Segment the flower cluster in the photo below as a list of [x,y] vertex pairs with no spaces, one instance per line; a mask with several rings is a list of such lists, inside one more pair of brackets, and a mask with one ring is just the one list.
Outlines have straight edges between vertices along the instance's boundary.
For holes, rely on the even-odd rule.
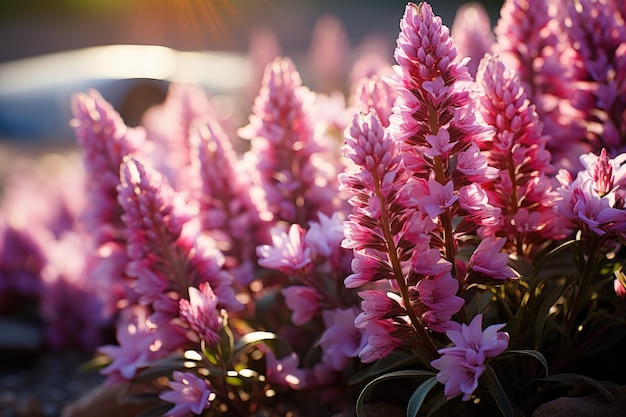
[[[392,65],[380,57],[358,56],[349,70],[345,34],[336,19],[321,22],[310,57],[331,57],[308,68],[318,71],[320,89],[336,88],[339,77],[351,74],[344,91],[315,92],[306,87],[294,61],[287,57],[268,57],[258,93],[244,127],[221,118],[210,95],[197,86],[172,84],[164,103],[148,110],[140,126],[131,128],[99,93],[92,91],[74,96],[72,122],[84,165],[47,179],[47,188],[26,169],[16,170],[6,181],[0,225],[0,313],[13,314],[21,303],[35,303],[47,325],[47,341],[57,347],[77,345],[94,349],[107,383],[129,386],[148,402],[146,413],[178,417],[190,415],[303,415],[320,405],[331,414],[354,406],[361,417],[370,398],[393,398],[383,391],[390,380],[411,378],[407,412],[412,417],[426,407],[431,415],[530,415],[543,402],[563,393],[563,383],[609,392],[598,380],[626,381],[607,361],[619,361],[626,327],[626,278],[623,246],[626,241],[625,9],[619,0],[551,1],[506,0],[493,33],[486,12],[476,4],[460,9],[451,31],[426,3],[405,5]],[[115,340],[100,338],[112,326]],[[26,204],[31,193],[42,200]]]

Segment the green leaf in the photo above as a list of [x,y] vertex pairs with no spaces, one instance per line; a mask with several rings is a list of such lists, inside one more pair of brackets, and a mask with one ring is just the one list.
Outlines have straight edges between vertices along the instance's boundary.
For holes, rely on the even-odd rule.
[[391,354],[384,358],[380,359],[366,369],[355,374],[349,381],[349,385],[357,385],[365,382],[365,381],[391,371],[400,368],[410,365],[417,362],[416,356],[407,353],[394,351]]
[[356,412],[358,417],[365,417],[364,401],[369,392],[377,385],[381,383],[392,379],[405,378],[432,377],[436,375],[435,373],[429,371],[413,370],[402,370],[385,374],[374,379],[365,386],[359,395],[356,405]]
[[509,355],[524,355],[529,356],[537,360],[541,363],[545,370],[546,376],[549,375],[548,363],[542,353],[538,351],[534,350],[507,350],[500,355],[503,357]]
[[485,366],[485,370],[482,376],[483,381],[487,388],[490,392],[502,414],[506,417],[513,417],[513,409],[509,400],[493,369],[490,365],[486,364]]
[[429,379],[423,383],[415,390],[410,399],[407,408],[407,417],[416,417],[426,397],[430,391],[438,382],[435,376],[434,376]]
[[149,381],[161,376],[170,376],[174,370],[186,370],[185,363],[189,361],[177,355],[166,358],[157,360],[150,362],[148,367],[138,372],[135,378],[138,381]]
[[549,261],[553,256],[578,243],[578,240],[570,240],[565,242],[553,249],[545,255],[538,260],[535,265],[535,271],[539,271],[547,261]]

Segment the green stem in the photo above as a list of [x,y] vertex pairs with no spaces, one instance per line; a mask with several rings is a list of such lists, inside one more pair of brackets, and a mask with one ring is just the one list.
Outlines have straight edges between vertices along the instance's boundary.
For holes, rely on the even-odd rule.
[[375,190],[376,196],[381,200],[381,218],[380,225],[388,250],[389,260],[394,272],[394,278],[397,283],[409,317],[412,325],[417,333],[422,344],[433,358],[437,356],[437,350],[421,322],[415,313],[412,306],[406,282],[398,255],[389,223],[389,212],[385,203],[385,199],[380,188],[380,184],[377,178],[375,178],[376,189]]

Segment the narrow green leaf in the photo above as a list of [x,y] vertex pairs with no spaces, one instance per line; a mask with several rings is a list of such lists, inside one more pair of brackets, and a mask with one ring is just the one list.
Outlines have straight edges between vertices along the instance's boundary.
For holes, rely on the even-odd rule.
[[429,371],[413,370],[402,370],[385,374],[374,379],[365,386],[359,395],[356,405],[356,412],[358,417],[365,417],[364,401],[366,397],[374,387],[382,382],[387,381],[392,379],[405,378],[432,377],[436,375],[435,373]]
[[501,356],[510,355],[524,355],[529,356],[537,360],[541,363],[545,370],[546,376],[549,375],[548,363],[542,353],[538,351],[528,349],[530,350],[508,350],[504,352]]
[[482,374],[483,381],[493,397],[499,409],[505,417],[513,417],[513,409],[509,400],[493,369],[490,365],[486,364],[484,373]]
[[430,391],[438,382],[435,376],[434,376],[429,379],[423,383],[415,390],[410,399],[408,403],[407,410],[407,417],[416,417],[426,397]]
[[548,261],[555,255],[564,250],[569,248],[569,247],[578,243],[578,240],[570,240],[561,244],[549,252],[538,260],[535,265],[535,271],[539,271],[547,261]]

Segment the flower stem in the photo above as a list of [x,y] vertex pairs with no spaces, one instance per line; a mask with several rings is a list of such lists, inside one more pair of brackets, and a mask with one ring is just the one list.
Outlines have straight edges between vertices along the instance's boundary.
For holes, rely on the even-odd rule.
[[417,333],[422,344],[433,358],[437,356],[437,350],[420,320],[413,309],[406,282],[397,252],[389,222],[389,214],[387,206],[385,203],[386,200],[383,195],[381,190],[379,181],[375,177],[376,190],[375,188],[376,196],[381,200],[381,205],[380,226],[387,245],[389,260],[392,266],[394,273],[394,278],[397,283],[409,317],[412,325]]

